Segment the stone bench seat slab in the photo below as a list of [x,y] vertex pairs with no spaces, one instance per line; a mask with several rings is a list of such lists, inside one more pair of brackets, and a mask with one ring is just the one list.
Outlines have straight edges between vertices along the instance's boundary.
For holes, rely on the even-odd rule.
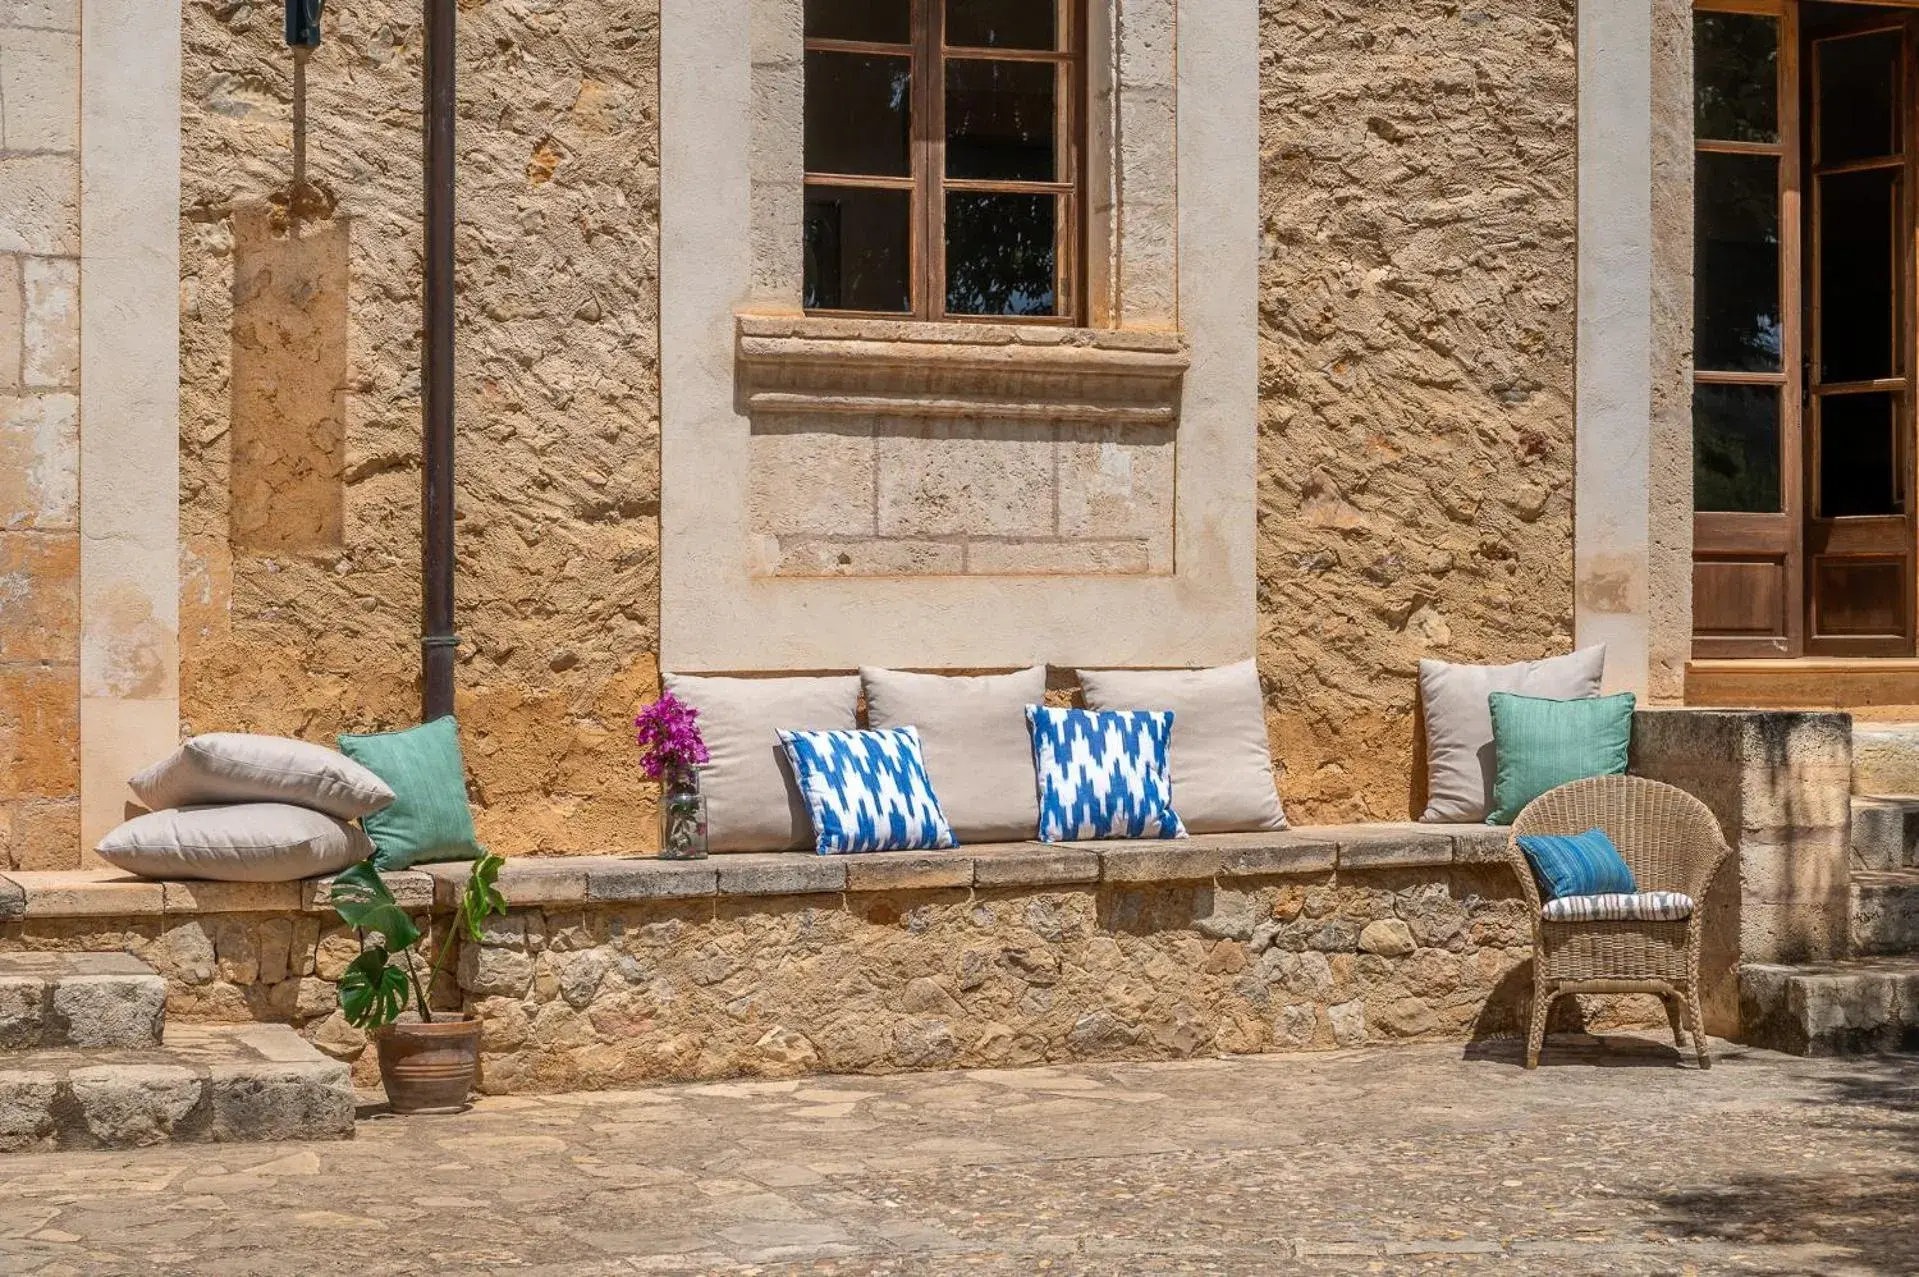
[[[1174,840],[985,844],[954,849],[823,857],[806,852],[716,854],[703,861],[665,861],[648,854],[509,858],[498,881],[515,907],[735,896],[742,897],[928,890],[956,890],[1206,881],[1501,863],[1509,831],[1485,826],[1398,822],[1247,833],[1205,834]],[[112,869],[0,873],[0,918],[187,916],[230,913],[330,913],[331,877],[288,883],[242,883],[147,880]],[[402,908],[449,911],[465,888],[472,862],[444,862],[381,875]]]

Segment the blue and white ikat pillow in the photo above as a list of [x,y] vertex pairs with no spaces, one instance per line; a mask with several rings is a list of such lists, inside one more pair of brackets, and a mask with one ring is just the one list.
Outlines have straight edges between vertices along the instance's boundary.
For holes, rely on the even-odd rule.
[[917,730],[908,726],[876,730],[779,731],[779,736],[811,816],[819,855],[953,848],[957,842],[928,777]]
[[1173,713],[1169,711],[1097,711],[1027,706],[1026,711],[1035,759],[1040,810],[1037,838],[1047,843],[1113,838],[1184,838],[1188,834],[1173,807],[1169,760]]

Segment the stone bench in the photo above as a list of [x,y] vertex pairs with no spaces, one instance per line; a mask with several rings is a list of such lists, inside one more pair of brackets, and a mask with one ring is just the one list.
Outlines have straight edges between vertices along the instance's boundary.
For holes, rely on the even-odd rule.
[[[1503,854],[1504,830],[1403,823],[1195,837],[1177,841],[972,846],[951,851],[824,858],[802,853],[722,855],[691,864],[618,856],[508,860],[500,878],[512,910],[488,922],[481,943],[464,946],[436,995],[485,1017],[485,1086],[494,1092],[609,1087],[666,1079],[1191,1056],[1200,1053],[1282,1050],[1517,1031],[1530,923]],[[172,1022],[287,1021],[367,1082],[375,1076],[364,1038],[338,1015],[335,983],[358,944],[331,914],[325,880],[267,885],[146,881],[110,871],[0,874],[0,951],[126,950],[150,962],[166,979]],[[386,876],[398,899],[423,920],[450,909],[470,868],[448,863]]]

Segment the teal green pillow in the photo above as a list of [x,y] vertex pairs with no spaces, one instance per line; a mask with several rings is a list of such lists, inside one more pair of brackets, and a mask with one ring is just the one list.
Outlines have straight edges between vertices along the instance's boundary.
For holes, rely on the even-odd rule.
[[1632,693],[1593,698],[1557,700],[1496,691],[1489,696],[1495,751],[1496,773],[1492,811],[1486,823],[1509,826],[1523,808],[1535,798],[1565,783],[1596,776],[1624,774],[1627,769],[1636,699]]
[[340,752],[369,769],[392,789],[396,798],[388,807],[363,817],[361,823],[376,849],[375,868],[392,871],[427,862],[474,859],[482,855],[468,804],[463,763],[455,718],[447,715],[419,727],[394,732],[339,736]]

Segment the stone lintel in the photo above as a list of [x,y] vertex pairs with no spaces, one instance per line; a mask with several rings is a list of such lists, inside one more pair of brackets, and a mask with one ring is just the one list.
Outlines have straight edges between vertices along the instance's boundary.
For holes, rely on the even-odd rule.
[[1338,844],[1338,867],[1342,870],[1435,867],[1450,866],[1454,860],[1454,840],[1452,836],[1410,822],[1397,824],[1332,827],[1320,832],[1336,839]]
[[1095,883],[1099,878],[1099,857],[1087,849],[1032,843],[1011,843],[977,846],[966,849],[974,861],[974,885],[980,888],[1018,887]]
[[908,852],[848,857],[845,866],[847,892],[898,890],[972,889],[975,879],[974,859],[962,850],[943,852]]
[[724,854],[711,859],[717,871],[717,888],[720,895],[787,895],[845,891],[847,883],[847,857],[824,857],[807,854],[781,853]]
[[123,874],[116,870],[11,872],[4,879],[24,892],[24,917],[121,917],[158,916],[165,911],[164,884]]
[[[383,872],[380,876],[398,905],[410,911],[434,908],[435,900],[435,877],[419,870]],[[329,914],[333,912],[330,896],[334,878],[327,877],[303,882],[300,908],[303,912]]]
[[[588,898],[588,871],[605,858],[564,858],[529,858],[506,863],[515,870],[509,879],[507,866],[501,869],[499,885],[511,905],[578,903]],[[433,879],[434,887],[434,907],[442,909],[453,908],[466,888],[473,862],[459,861],[424,865],[419,868]]]
[[299,881],[271,883],[189,881],[168,881],[161,883],[165,913],[292,912],[303,910],[307,885]]
[[718,892],[718,870],[712,861],[667,861],[649,858],[629,858],[596,865],[587,871],[586,899],[590,901],[618,901],[712,896]]

